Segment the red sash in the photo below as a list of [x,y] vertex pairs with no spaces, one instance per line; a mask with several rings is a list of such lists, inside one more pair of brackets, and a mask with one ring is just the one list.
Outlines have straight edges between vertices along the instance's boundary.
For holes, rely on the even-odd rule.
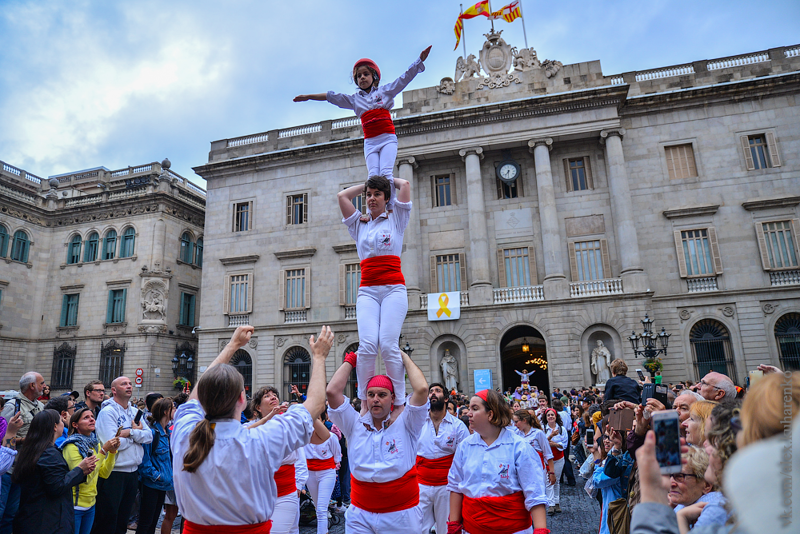
[[183,531],[184,534],[216,534],[220,533],[239,534],[270,534],[272,524],[271,520],[258,524],[240,525],[201,525],[193,523],[189,520],[185,520]]
[[294,464],[288,464],[286,465],[282,465],[275,474],[274,477],[277,487],[278,496],[279,498],[292,493],[296,491],[296,473]]
[[395,134],[395,130],[389,110],[381,108],[367,111],[361,115],[362,128],[364,133],[365,138],[371,138],[386,133]]
[[536,450],[536,451],[540,457],[542,463],[542,467],[546,469],[546,463],[543,454],[543,452],[541,451]]
[[464,530],[472,534],[510,534],[527,529],[532,526],[531,516],[525,506],[525,499],[522,491],[500,497],[494,497],[470,498],[464,495],[462,503],[462,518]]
[[331,469],[336,469],[336,463],[332,457],[327,459],[319,459],[307,458],[307,464],[309,471],[321,471]]
[[361,270],[361,287],[372,286],[405,284],[404,276],[401,271],[401,261],[399,256],[389,255],[384,255],[364,259],[360,262]]
[[412,467],[407,473],[398,479],[388,482],[376,483],[360,481],[351,475],[351,503],[357,507],[368,512],[377,513],[388,513],[413,508],[419,504],[419,488],[416,469]]
[[437,459],[429,459],[421,456],[417,456],[416,461],[416,465],[419,483],[428,486],[440,486],[448,484],[448,475],[454,456],[455,455],[451,454]]
[[564,452],[563,450],[559,450],[553,446],[552,450],[553,454],[553,460],[556,461],[560,460],[560,459],[564,458]]

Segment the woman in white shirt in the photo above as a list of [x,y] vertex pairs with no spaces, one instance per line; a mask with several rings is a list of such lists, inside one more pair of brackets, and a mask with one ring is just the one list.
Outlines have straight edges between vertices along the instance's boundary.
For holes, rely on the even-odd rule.
[[537,453],[541,461],[542,467],[549,474],[546,478],[547,483],[553,483],[554,472],[553,453],[545,434],[541,428],[537,419],[527,410],[519,410],[513,414],[512,419],[519,435],[532,446]]
[[450,520],[448,524],[448,534],[496,532],[520,534],[548,534],[545,505],[547,501],[544,488],[543,470],[539,459],[527,442],[506,428],[510,421],[511,415],[500,394],[492,390],[482,390],[470,399],[468,415],[471,429],[476,432],[460,444],[456,452],[448,478],[448,488],[451,492],[450,501]]
[[555,481],[547,484],[548,510],[548,514],[560,513],[560,478],[564,465],[565,460],[564,450],[568,442],[568,435],[567,431],[562,424],[559,413],[554,408],[547,408],[544,412],[546,423],[544,430],[553,454],[553,464]]
[[241,413],[247,403],[242,375],[228,363],[235,352],[248,343],[254,330],[253,326],[239,326],[229,342],[200,378],[187,403],[180,406],[176,414],[171,441],[173,453],[174,484],[177,503],[185,520],[184,534],[206,534],[235,531],[242,534],[268,534],[271,528],[271,518],[277,498],[277,488],[273,477],[286,455],[309,442],[313,428],[313,420],[324,410],[325,394],[325,360],[334,339],[329,327],[323,327],[317,340],[312,335],[309,341],[312,352],[312,370],[305,404],[290,407],[285,414],[253,429],[248,429],[240,424]]
[[328,508],[331,496],[334,489],[336,478],[336,472],[342,459],[342,454],[338,438],[326,428],[321,418],[317,418],[314,422],[314,430],[309,444],[304,447],[304,452],[307,460],[308,472],[307,486],[316,507],[317,527],[317,534],[326,534],[328,530]]

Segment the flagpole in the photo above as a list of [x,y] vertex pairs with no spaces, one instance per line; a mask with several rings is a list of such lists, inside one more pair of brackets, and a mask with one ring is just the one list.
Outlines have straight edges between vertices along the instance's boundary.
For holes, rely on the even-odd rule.
[[463,4],[460,4],[460,15],[459,20],[462,20],[462,42],[464,54],[464,61],[468,60],[467,59],[466,47],[465,42],[465,33],[466,35],[465,27],[463,24],[463,19],[461,19],[461,16],[463,16]]
[[488,2],[490,18],[491,25],[491,29],[492,33],[494,33],[493,18],[491,18],[491,14],[493,13],[491,6],[491,2],[490,1]]
[[525,44],[525,47],[528,48],[528,44],[527,39],[525,25],[524,13],[522,7],[522,0],[519,0],[520,10],[520,18],[522,19],[523,27],[523,32]]

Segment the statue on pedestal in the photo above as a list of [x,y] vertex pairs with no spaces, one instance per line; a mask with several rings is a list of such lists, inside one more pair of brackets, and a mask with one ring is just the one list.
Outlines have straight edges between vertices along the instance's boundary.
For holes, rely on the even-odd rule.
[[443,357],[440,363],[440,365],[442,372],[442,379],[448,391],[458,390],[458,374],[457,361],[455,357],[451,355],[449,349],[446,349]]
[[604,346],[603,340],[597,340],[597,345],[591,354],[591,358],[590,369],[595,378],[595,384],[604,384],[611,378],[610,365],[612,361],[612,356],[608,348]]

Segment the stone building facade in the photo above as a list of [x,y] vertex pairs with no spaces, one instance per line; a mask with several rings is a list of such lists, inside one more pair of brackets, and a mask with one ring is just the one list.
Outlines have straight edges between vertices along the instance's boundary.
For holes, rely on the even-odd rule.
[[83,385],[100,378],[108,386],[115,377],[124,374],[134,380],[137,369],[142,369],[140,392],[172,390],[173,358],[177,357],[181,372],[194,378],[186,363],[197,358],[197,335],[192,332],[200,307],[205,191],[170,170],[168,161],[111,171],[102,167],[43,179],[3,162],[0,177],[0,384],[0,389],[17,389],[19,376],[32,369],[42,374],[54,392],[77,390],[83,395]]
[[[455,80],[446,76],[438,86],[405,91],[402,108],[393,111],[399,142],[396,175],[412,183],[413,210],[401,260],[410,302],[401,340],[430,380],[441,381],[441,361],[447,351],[456,358],[460,390],[475,391],[474,371],[491,370],[495,388],[519,385],[518,370],[536,371],[531,382],[545,388],[597,383],[588,363],[598,340],[629,365],[631,376],[643,361],[634,357],[628,338],[646,314],[671,335],[667,355],[662,358],[664,380],[699,379],[709,368],[726,372],[743,385],[747,372],[762,362],[797,369],[800,340],[800,274],[798,241],[800,210],[800,47],[794,46],[619,75],[603,75],[599,60],[571,65],[539,60],[534,50],[512,50],[497,33],[487,34],[479,66],[473,57],[458,60]],[[194,170],[208,181],[207,246],[200,339],[201,364],[213,358],[238,323],[256,327],[254,340],[235,357],[254,387],[273,383],[287,396],[290,384],[308,382],[308,337],[326,323],[336,332],[335,357],[329,361],[329,374],[358,342],[355,308],[359,261],[336,204],[337,191],[366,180],[359,120],[346,118],[212,142],[208,163]],[[460,320],[428,321],[427,300],[445,291],[460,293]]]

